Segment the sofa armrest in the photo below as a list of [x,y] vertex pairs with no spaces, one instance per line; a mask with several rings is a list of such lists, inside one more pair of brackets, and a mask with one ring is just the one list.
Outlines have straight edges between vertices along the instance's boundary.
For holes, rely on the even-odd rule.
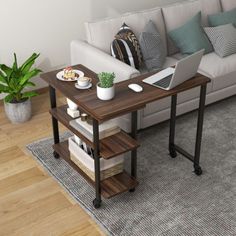
[[139,75],[140,73],[139,71],[132,67],[114,58],[108,54],[94,47],[83,41],[79,40],[75,40],[73,41],[72,41],[70,46],[71,52],[71,61],[72,65],[78,64],[82,64],[97,73],[104,71],[109,72],[114,72],[116,76],[115,82],[118,82],[132,78]]

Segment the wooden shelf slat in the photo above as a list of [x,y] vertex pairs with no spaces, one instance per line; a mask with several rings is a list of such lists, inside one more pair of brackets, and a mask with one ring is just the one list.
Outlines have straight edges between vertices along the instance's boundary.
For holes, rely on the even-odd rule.
[[74,119],[68,115],[67,112],[67,105],[64,105],[50,110],[50,114],[60,122],[72,132],[80,138],[87,144],[91,147],[93,148],[93,142],[92,142],[83,135],[76,129],[74,127],[70,126],[69,122]]
[[[135,149],[139,147],[139,143],[123,131],[120,132],[116,134],[100,140],[100,154],[102,158],[107,159],[120,155],[124,153]],[[68,115],[66,111],[67,107],[65,104],[64,106],[58,107],[51,110],[50,111],[51,115],[57,119],[59,121],[71,131],[79,137],[91,147],[93,148],[94,147],[93,143],[84,136],[76,129],[69,125],[69,122],[74,119]]]
[[[122,173],[101,181],[101,193],[103,197],[108,199],[124,192],[126,192],[134,188],[138,185],[138,181],[132,177],[125,171],[122,172]],[[87,182],[93,186],[95,186],[95,182],[88,177],[70,158],[70,154],[68,148],[68,141],[65,141],[60,143],[53,146],[54,149],[60,156],[62,158],[72,167],[77,171],[85,178]]]

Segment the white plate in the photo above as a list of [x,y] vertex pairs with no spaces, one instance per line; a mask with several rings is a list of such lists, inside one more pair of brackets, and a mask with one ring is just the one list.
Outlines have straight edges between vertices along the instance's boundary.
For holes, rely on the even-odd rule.
[[72,70],[80,76],[78,78],[67,80],[69,79],[64,79],[63,75],[64,75],[63,69],[62,71],[58,72],[56,75],[57,79],[62,80],[60,81],[65,81],[69,82],[73,81],[77,81],[77,79],[84,76],[84,73],[82,71],[78,70]]
[[90,83],[86,86],[81,86],[76,83],[75,82],[75,87],[78,89],[82,89],[82,90],[91,88],[92,87],[92,83]]

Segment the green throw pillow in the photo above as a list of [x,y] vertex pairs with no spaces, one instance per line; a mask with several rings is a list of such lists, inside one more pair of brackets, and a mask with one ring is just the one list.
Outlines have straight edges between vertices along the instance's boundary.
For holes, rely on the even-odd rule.
[[213,51],[213,48],[201,25],[201,12],[199,12],[199,13],[186,23],[182,26],[169,32],[169,35],[175,44],[175,46],[179,48],[182,54],[192,54],[202,49],[205,49],[205,54],[209,53]]
[[216,14],[208,16],[209,25],[212,27],[216,27],[216,26],[228,24],[232,23],[232,24],[236,25],[236,8],[234,9],[229,11]]

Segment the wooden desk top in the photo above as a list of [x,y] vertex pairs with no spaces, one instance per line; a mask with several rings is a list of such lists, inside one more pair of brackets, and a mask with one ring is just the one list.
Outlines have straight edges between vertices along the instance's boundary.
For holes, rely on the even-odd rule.
[[[115,96],[113,100],[107,101],[102,101],[97,98],[96,91],[96,85],[98,81],[96,73],[81,65],[77,65],[72,67],[81,70],[85,73],[85,76],[91,77],[93,85],[91,89],[87,90],[79,90],[74,87],[75,82],[64,82],[56,79],[56,73],[60,71],[60,70],[50,72],[42,74],[41,77],[50,85],[70,99],[74,102],[85,112],[93,117],[99,121],[103,121],[111,119],[140,109],[145,107],[149,103],[166,97],[171,96],[190,89],[196,87],[209,83],[210,79],[204,76],[205,75],[198,74],[193,78],[185,82],[171,90],[167,91],[158,88],[147,84],[142,82],[142,80],[155,73],[150,73],[139,76],[138,77],[115,84]],[[132,83],[140,84],[143,88],[143,91],[140,93],[136,93],[129,89],[128,85]]]

